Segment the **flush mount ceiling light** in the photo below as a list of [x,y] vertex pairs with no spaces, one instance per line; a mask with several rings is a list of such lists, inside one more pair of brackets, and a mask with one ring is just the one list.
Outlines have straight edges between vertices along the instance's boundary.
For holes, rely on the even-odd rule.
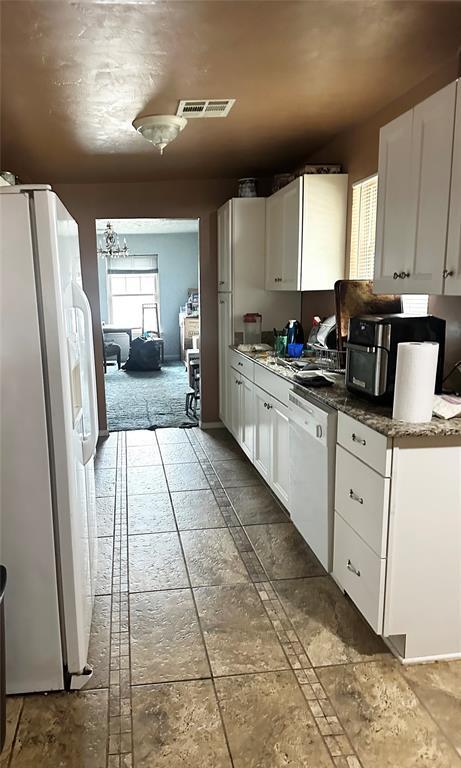
[[161,155],[163,155],[164,148],[175,139],[187,124],[187,119],[173,115],[150,115],[137,118],[132,122],[133,126],[145,139],[153,144],[159,150]]

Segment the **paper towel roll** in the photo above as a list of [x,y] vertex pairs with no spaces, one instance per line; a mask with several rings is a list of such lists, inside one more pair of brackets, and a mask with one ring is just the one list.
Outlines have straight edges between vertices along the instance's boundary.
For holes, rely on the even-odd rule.
[[394,395],[393,410],[393,419],[413,423],[427,422],[431,420],[439,346],[437,342],[404,342],[398,344]]

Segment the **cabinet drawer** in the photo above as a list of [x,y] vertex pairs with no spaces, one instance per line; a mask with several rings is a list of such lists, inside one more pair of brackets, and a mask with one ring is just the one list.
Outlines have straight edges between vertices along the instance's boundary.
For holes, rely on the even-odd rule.
[[377,556],[371,549],[342,518],[339,514],[335,513],[333,575],[335,579],[356,605],[375,632],[382,635],[384,602],[386,560]]
[[355,420],[344,413],[340,412],[338,416],[337,442],[368,465],[384,476],[389,477],[391,472],[391,457],[392,453],[390,441],[383,435]]
[[265,391],[284,404],[288,406],[289,398],[289,393],[292,388],[292,382],[284,379],[267,369],[261,365],[257,364],[255,367],[255,383]]
[[384,477],[360,461],[343,448],[338,445],[336,455],[335,509],[374,551],[380,557],[385,557],[387,548],[387,530],[390,480]]
[[254,382],[254,368],[255,366],[254,361],[246,357],[233,349],[229,349],[229,357],[230,365],[240,373],[247,377],[250,381]]

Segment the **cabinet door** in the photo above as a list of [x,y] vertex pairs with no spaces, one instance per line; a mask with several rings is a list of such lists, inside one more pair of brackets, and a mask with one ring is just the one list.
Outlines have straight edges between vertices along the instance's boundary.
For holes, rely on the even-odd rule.
[[237,372],[233,368],[229,367],[229,392],[230,396],[229,401],[229,423],[228,427],[239,444],[241,443],[240,436],[241,415],[240,400],[240,378]]
[[272,416],[269,407],[270,396],[258,387],[254,386],[254,421],[255,425],[254,440],[254,464],[264,479],[269,483],[271,472],[271,450],[272,428]]
[[229,346],[232,342],[232,294],[220,294],[218,300],[218,333],[219,355],[219,413],[221,421],[229,428],[229,394],[228,387],[229,379],[228,370],[229,362],[228,358]]
[[229,201],[219,209],[217,215],[218,223],[218,291],[232,291],[232,251],[231,238],[232,224],[231,220],[232,216],[232,201]]
[[282,290],[282,273],[283,263],[282,259],[283,247],[283,200],[281,196],[281,190],[268,198],[266,202],[266,243],[265,266],[265,286],[266,290]]
[[272,399],[270,403],[271,408],[270,412],[272,416],[272,459],[271,464],[272,468],[271,479],[271,484],[274,491],[285,506],[288,506],[288,473],[289,436],[288,409],[283,405]]
[[400,290],[407,293],[442,293],[448,221],[456,91],[456,83],[452,83],[415,107],[413,121],[410,185],[410,207],[411,250],[407,258],[402,252],[402,269],[410,275],[407,279],[395,281],[401,283]]
[[240,379],[242,383],[240,386],[240,441],[241,447],[251,461],[253,461],[254,455],[254,384],[242,375]]
[[282,278],[281,289],[286,290],[301,290],[301,267],[302,245],[302,212],[303,190],[303,178],[299,177],[282,189],[282,231],[283,235],[282,246]]
[[444,293],[448,295],[461,295],[461,80],[458,80],[457,105],[455,123],[450,204],[448,234],[446,262],[446,270],[447,276],[445,280]]
[[412,136],[413,110],[410,110],[380,129],[379,148],[377,215],[375,265],[374,276],[374,291],[378,293],[401,293],[403,280],[394,276],[404,270],[404,255],[408,256],[410,249],[409,215],[410,211],[410,167]]

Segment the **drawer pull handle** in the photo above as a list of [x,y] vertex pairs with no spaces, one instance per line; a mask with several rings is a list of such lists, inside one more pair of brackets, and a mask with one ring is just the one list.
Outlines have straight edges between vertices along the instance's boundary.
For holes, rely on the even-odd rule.
[[349,497],[353,500],[363,505],[363,498],[361,497],[352,490],[354,489],[350,489],[349,493]]
[[220,282],[219,280],[219,285],[224,285],[225,283],[225,281],[221,280]]
[[454,275],[454,271],[452,270],[444,269],[443,272],[443,278],[446,278],[451,277]]
[[243,367],[243,363],[240,361],[238,361],[238,366]]
[[349,570],[357,576],[360,577],[361,574],[359,569],[356,568],[352,563],[350,559],[348,559],[347,564],[347,566],[348,570]]
[[359,437],[354,433],[352,433],[352,440],[364,446],[366,445],[366,440]]

